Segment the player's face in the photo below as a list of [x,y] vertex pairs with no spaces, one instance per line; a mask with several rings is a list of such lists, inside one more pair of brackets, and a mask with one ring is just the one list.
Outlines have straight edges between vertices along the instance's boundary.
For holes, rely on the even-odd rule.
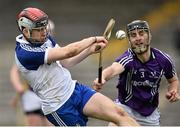
[[32,34],[31,38],[36,41],[42,43],[44,43],[46,41],[47,37],[47,26],[43,26],[45,27],[33,28],[32,30]]
[[129,39],[131,47],[134,52],[138,54],[142,54],[148,51],[149,47],[149,34],[146,30],[142,29],[136,29],[134,30],[129,32]]

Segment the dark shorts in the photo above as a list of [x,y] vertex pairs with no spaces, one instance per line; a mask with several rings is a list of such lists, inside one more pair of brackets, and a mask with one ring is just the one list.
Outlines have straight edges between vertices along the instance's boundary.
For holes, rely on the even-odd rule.
[[38,110],[29,111],[25,111],[24,114],[28,115],[32,115],[33,114],[38,115],[44,117],[44,115],[41,109],[36,109]]
[[88,86],[77,83],[76,84],[73,94],[71,96],[63,106],[62,106],[56,111],[50,114],[46,115],[47,119],[56,126],[78,126],[78,125],[82,126],[86,126],[87,120],[88,122],[87,115],[86,117],[83,113],[83,109],[85,105],[88,101],[96,92]]

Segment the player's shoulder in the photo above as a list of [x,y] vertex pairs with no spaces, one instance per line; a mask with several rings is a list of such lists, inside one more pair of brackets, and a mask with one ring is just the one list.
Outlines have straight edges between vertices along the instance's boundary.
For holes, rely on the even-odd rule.
[[156,59],[161,61],[161,62],[165,61],[163,62],[167,61],[172,62],[172,57],[167,53],[156,48],[151,48],[152,51],[154,56],[155,56]]
[[127,63],[125,64],[132,62],[130,61],[134,61],[133,60],[134,53],[133,52],[130,48],[123,53],[123,54],[116,58],[116,62],[120,63],[121,64]]
[[48,38],[49,39],[53,46],[54,48],[56,44],[56,42],[55,38],[49,35]]
[[27,50],[28,48],[29,50],[29,45],[28,44],[29,42],[24,39],[23,40],[23,35],[21,34],[17,36],[16,39],[16,51],[15,49],[16,53],[22,52],[23,50],[23,52]]
[[119,56],[118,57],[117,59],[129,58],[133,58],[134,54],[135,55],[131,49],[129,47],[129,49],[124,52],[124,53]]
[[16,39],[16,43],[21,44],[28,44],[28,42],[27,41],[23,39],[23,35],[21,34],[17,36]]

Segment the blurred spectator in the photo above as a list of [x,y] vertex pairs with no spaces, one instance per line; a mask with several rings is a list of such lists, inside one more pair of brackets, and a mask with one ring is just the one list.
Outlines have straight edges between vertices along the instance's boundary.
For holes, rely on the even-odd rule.
[[50,34],[54,37],[55,33],[55,25],[53,21],[49,19],[48,22],[48,26],[47,26]]
[[20,76],[18,69],[16,65],[13,65],[11,70],[10,72],[10,76],[11,82],[16,92],[17,93],[15,97],[13,97],[11,101],[11,105],[16,108],[19,101],[21,101],[23,113],[24,113],[25,119],[26,120],[25,123],[26,126],[44,126],[51,125],[43,114],[42,110],[41,109],[41,101],[39,97],[30,89],[29,85],[25,82],[21,81]]

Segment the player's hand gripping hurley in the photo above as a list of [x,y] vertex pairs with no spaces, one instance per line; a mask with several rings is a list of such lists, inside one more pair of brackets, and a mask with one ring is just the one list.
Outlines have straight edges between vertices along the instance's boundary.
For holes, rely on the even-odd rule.
[[[103,35],[108,41],[110,39],[111,33],[113,28],[115,24],[115,20],[112,18],[111,18],[107,25],[105,30],[103,34]],[[103,70],[102,63],[102,51],[100,51],[99,56],[99,61],[98,76],[98,82],[101,83],[102,81],[102,68]],[[102,47],[98,46],[97,45],[96,50],[98,50]]]

